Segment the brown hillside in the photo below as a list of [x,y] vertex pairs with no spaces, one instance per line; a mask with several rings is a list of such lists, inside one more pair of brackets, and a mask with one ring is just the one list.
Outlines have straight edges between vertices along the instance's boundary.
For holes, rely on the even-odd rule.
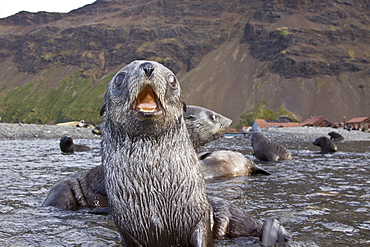
[[12,121],[17,118],[27,122],[52,123],[56,121],[85,119],[100,121],[98,114],[104,92],[104,86],[117,68],[135,59],[152,59],[163,63],[177,73],[182,84],[186,103],[205,106],[232,118],[237,123],[241,114],[263,100],[269,102],[271,108],[276,109],[283,105],[302,120],[312,115],[323,115],[332,121],[340,121],[344,114],[347,118],[370,115],[370,72],[369,68],[370,54],[370,6],[368,1],[252,1],[158,1],[150,0],[128,1],[109,1],[99,0],[94,3],[66,14],[22,12],[0,21],[0,116],[7,121]]

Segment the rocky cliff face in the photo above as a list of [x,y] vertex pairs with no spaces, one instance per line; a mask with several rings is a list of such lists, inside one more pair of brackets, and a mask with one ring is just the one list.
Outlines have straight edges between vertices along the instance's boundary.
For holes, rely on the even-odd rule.
[[177,73],[182,83],[185,101],[189,104],[196,104],[211,108],[238,121],[239,115],[264,99],[275,109],[283,105],[302,119],[312,115],[324,115],[332,121],[339,121],[344,114],[348,117],[366,115],[370,113],[369,89],[370,85],[369,59],[370,53],[370,7],[367,1],[262,1],[248,0],[226,1],[158,1],[150,0],[128,1],[98,1],[67,14],[49,13],[29,13],[25,12],[0,20],[0,116],[7,121],[18,118],[28,122],[52,123],[56,121],[75,120],[80,119],[102,121],[98,114],[107,82],[118,68],[135,59],[149,59],[161,62]]

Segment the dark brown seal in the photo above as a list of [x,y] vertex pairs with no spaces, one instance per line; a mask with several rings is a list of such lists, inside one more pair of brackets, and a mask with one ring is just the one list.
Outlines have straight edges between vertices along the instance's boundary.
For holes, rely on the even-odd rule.
[[238,152],[225,150],[221,150],[208,153],[210,152],[203,153],[198,156],[202,167],[202,171],[205,179],[220,177],[227,177],[255,175],[256,174],[270,175],[270,174],[252,161],[248,159],[242,154]]
[[60,139],[60,148],[63,153],[70,153],[87,151],[91,151],[91,148],[85,145],[82,145],[74,144],[73,139],[69,136],[65,136]]
[[273,142],[262,133],[258,131],[255,131],[250,134],[250,138],[254,152],[255,157],[260,160],[267,161],[289,160],[293,159],[292,158],[291,153],[283,146],[277,143]]
[[329,135],[331,140],[335,142],[344,142],[344,137],[338,133],[336,132],[332,131],[327,134]]
[[63,209],[67,209],[74,210],[81,209],[81,207],[92,207],[97,208],[96,212],[100,212],[99,209],[103,208],[101,212],[108,212],[108,204],[103,171],[103,167],[101,165],[85,171],[79,172],[71,176],[66,177],[59,180],[53,185],[41,206],[51,206]]
[[316,146],[322,147],[320,153],[324,154],[336,152],[337,151],[337,147],[335,143],[331,140],[328,138],[324,136],[317,138],[312,144]]
[[262,246],[284,246],[285,242],[291,239],[291,235],[276,219],[268,218],[262,223],[250,215],[244,210],[225,200],[214,197],[208,197],[214,211],[214,220],[213,234],[214,238],[223,238],[226,236],[231,238],[242,237],[248,237],[252,236],[260,238],[262,242]]
[[183,104],[180,99],[181,93],[180,85],[172,71],[157,62],[141,61],[134,61],[126,66],[117,73],[108,85],[104,103],[104,129],[102,137],[102,164],[104,168],[106,189],[113,218],[127,246],[213,246],[211,230],[212,211],[207,197],[204,179],[182,115],[183,111]]

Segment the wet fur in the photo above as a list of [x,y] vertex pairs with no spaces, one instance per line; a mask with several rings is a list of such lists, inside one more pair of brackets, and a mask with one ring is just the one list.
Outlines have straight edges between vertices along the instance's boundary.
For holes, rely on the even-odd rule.
[[248,175],[258,174],[271,175],[266,171],[258,166],[252,161],[248,159],[242,154],[238,152],[224,150],[216,151],[210,153],[204,153],[198,156],[202,167],[202,171],[204,175],[205,179],[220,177],[249,176]]
[[208,109],[202,107],[196,106],[187,106],[184,115],[185,123],[186,121],[188,131],[190,135],[192,143],[195,148],[202,146],[208,143],[213,140],[217,139],[223,135],[230,127],[232,123],[232,120],[222,115]]
[[328,135],[329,135],[331,140],[335,142],[342,142],[344,141],[344,137],[338,133],[333,131],[331,132],[329,132]]
[[[127,74],[121,88],[116,86],[113,78],[108,87],[104,102],[105,108],[104,129],[102,137],[102,163],[104,168],[106,188],[113,218],[127,246],[212,246],[211,225],[211,208],[206,195],[205,185],[200,166],[190,140],[182,114],[183,106],[180,100],[180,86],[177,81],[174,87],[167,81],[168,75],[174,75],[171,71],[156,62],[149,62],[154,66],[154,71],[150,78],[146,76],[141,66],[148,62],[144,61],[134,61],[119,71]],[[139,93],[147,85],[151,85],[163,107],[163,113],[155,117],[143,117],[136,115],[132,108],[133,103]]]
[[80,145],[74,144],[73,139],[69,136],[65,136],[60,139],[60,148],[63,153],[70,153],[87,151],[91,151],[91,148],[85,145]]
[[263,133],[259,132],[253,132],[250,134],[250,138],[252,145],[252,147],[254,151],[254,155],[257,159],[265,161],[291,160],[292,158],[291,153],[283,146],[268,139]]
[[104,181],[103,167],[101,165],[94,168],[85,171],[79,172],[71,176],[66,177],[58,180],[50,190],[47,196],[42,205],[43,206],[53,206],[59,208],[74,210],[80,209],[82,207],[98,207],[96,208],[108,207],[108,203],[107,198]]
[[335,143],[331,140],[328,138],[324,136],[317,138],[312,144],[316,146],[319,146],[321,149],[320,153],[324,154],[336,152],[337,151],[337,147]]

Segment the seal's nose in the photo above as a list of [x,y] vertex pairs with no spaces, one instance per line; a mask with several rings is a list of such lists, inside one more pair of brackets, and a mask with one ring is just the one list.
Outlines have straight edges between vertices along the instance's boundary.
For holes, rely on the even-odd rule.
[[154,68],[152,64],[148,62],[141,65],[141,66],[143,69],[147,77],[149,78],[152,74],[154,70]]

